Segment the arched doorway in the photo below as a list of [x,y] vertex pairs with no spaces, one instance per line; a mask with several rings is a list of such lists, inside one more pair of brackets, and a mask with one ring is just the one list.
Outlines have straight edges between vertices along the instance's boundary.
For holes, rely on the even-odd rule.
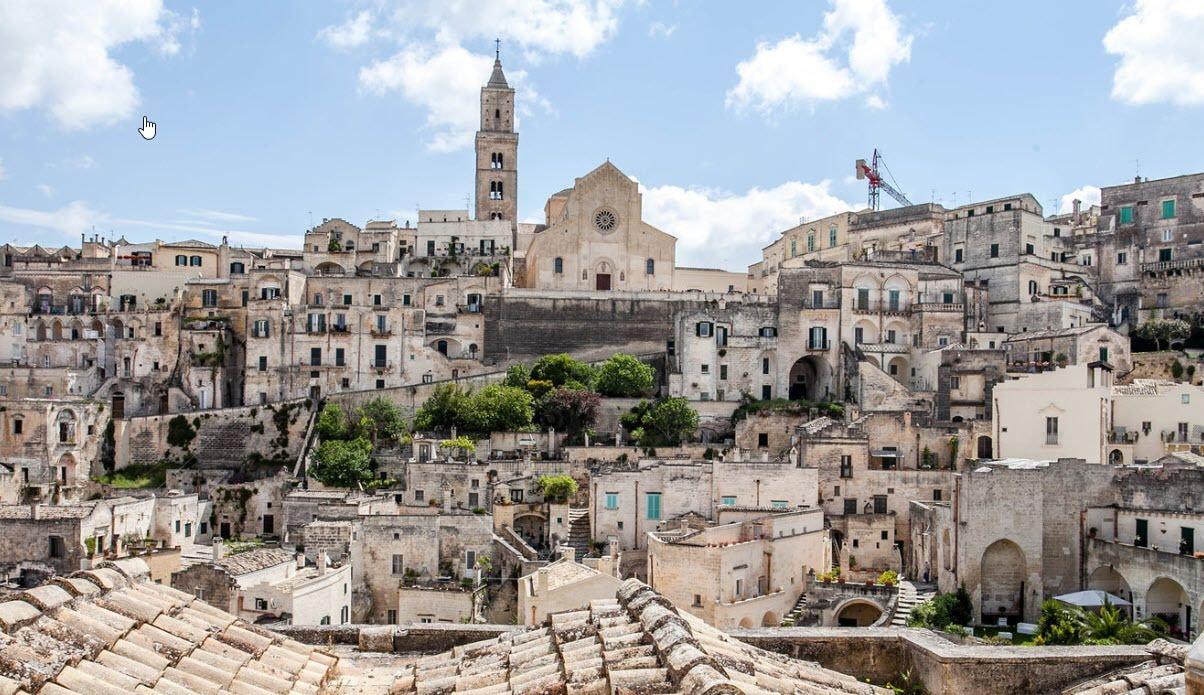
[[820,357],[812,356],[806,356],[796,361],[789,372],[789,385],[788,396],[790,400],[802,400],[821,401],[830,395],[831,387],[831,370],[826,361]]
[[992,438],[988,436],[980,436],[977,440],[977,459],[989,459],[993,458]]
[[838,607],[834,615],[835,625],[843,627],[867,627],[873,625],[881,616],[883,611],[878,605],[870,601],[861,599],[852,599]]
[[1167,577],[1160,577],[1151,584],[1146,593],[1146,613],[1148,617],[1157,617],[1167,622],[1174,634],[1184,635],[1189,628],[1193,617],[1188,595],[1184,588],[1176,581]]
[[981,609],[983,623],[993,623],[997,617],[1005,617],[1011,619],[1019,619],[1023,616],[1026,569],[1026,560],[1023,552],[1017,544],[1009,540],[1002,539],[993,543],[984,551],[980,565]]
[[1091,590],[1099,590],[1132,601],[1133,595],[1130,585],[1122,575],[1112,567],[1104,565],[1097,568],[1088,576],[1087,588]]
[[762,622],[761,623],[763,627],[777,627],[781,625],[781,619],[777,614],[771,611],[767,611],[762,618]]
[[535,514],[523,514],[514,519],[514,531],[535,549],[542,549],[546,544],[546,521],[542,516]]
[[1112,449],[1108,455],[1108,462],[1112,465],[1122,465],[1124,462],[1124,456],[1122,451],[1118,449]]

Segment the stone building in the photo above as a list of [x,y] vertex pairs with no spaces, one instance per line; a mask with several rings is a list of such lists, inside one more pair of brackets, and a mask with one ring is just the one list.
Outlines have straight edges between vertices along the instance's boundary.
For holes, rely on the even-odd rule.
[[700,529],[685,526],[650,533],[648,537],[647,575],[650,586],[690,613],[721,629],[779,625],[803,592],[807,575],[826,571],[831,566],[823,510],[817,508],[769,513],[750,511],[724,512],[718,524]]
[[172,587],[250,622],[281,622],[298,625],[324,625],[350,623],[351,587],[352,570],[349,564],[330,568],[325,555],[319,556],[316,566],[306,567],[304,557],[280,549],[262,548],[226,555],[223,545],[219,542],[214,545],[212,561],[195,563],[173,574],[170,581]]
[[1117,374],[1124,375],[1132,369],[1129,339],[1103,323],[1092,323],[1074,327],[1023,332],[1009,336],[1002,346],[1007,356],[1008,370],[1019,373],[1042,371],[1053,367],[1098,361],[1107,363],[1112,366]]

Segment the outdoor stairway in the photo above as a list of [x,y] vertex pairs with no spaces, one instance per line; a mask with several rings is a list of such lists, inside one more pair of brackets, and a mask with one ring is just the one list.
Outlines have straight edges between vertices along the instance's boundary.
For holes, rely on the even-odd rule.
[[786,615],[782,622],[783,627],[797,626],[799,620],[806,609],[808,602],[806,592],[802,592],[792,609]]
[[579,509],[569,509],[569,532],[568,545],[574,549],[577,558],[583,558],[589,555],[592,551],[589,510],[585,508]]
[[914,583],[905,579],[899,579],[899,593],[896,608],[890,626],[905,627],[912,610],[915,606],[932,598],[936,594],[935,585],[919,583]]

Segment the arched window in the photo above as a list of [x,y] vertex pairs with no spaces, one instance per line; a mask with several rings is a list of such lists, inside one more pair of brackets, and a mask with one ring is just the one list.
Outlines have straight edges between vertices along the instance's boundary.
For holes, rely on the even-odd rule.
[[175,266],[185,266],[188,264],[187,255],[175,255]]
[[1029,292],[1030,295],[1038,295],[1038,284],[1035,280],[1030,280],[1028,284]]
[[438,352],[445,356],[448,354],[448,342],[445,340],[439,340],[436,344],[436,348]]
[[202,265],[202,257],[198,255],[194,255],[189,258],[189,265],[198,267]]
[[554,272],[557,274],[563,274],[563,257],[556,257],[554,260]]
[[230,265],[230,274],[245,274],[245,265],[241,262],[232,262]]
[[646,275],[653,275],[655,272],[655,260],[650,258],[646,260]]

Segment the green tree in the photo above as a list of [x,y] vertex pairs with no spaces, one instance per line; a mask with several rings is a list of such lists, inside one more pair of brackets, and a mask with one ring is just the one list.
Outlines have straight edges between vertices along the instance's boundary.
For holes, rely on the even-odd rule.
[[598,392],[607,397],[639,397],[648,395],[651,391],[654,383],[654,372],[652,368],[631,355],[623,354],[616,354],[601,364],[597,369],[595,386]]
[[506,386],[517,388],[526,388],[531,378],[531,371],[522,363],[513,365],[506,370],[506,375],[502,383]]
[[594,376],[592,366],[577,360],[565,353],[542,356],[534,365],[531,370],[531,379],[549,381],[555,386],[564,386],[571,382],[577,382],[586,388],[592,384]]
[[505,431],[517,431],[527,429],[532,425],[534,414],[534,399],[530,393],[525,390],[496,384],[492,384],[467,397],[467,402],[461,413],[464,429],[471,432],[486,433]]
[[598,395],[590,391],[559,388],[538,401],[537,418],[541,425],[553,428],[568,435],[571,439],[576,440],[586,430],[593,426],[602,402]]
[[332,402],[327,402],[319,414],[315,427],[315,430],[321,441],[326,441],[346,439],[349,435],[350,427],[345,413],[339,404]]
[[1165,626],[1160,622],[1136,623],[1128,619],[1121,610],[1107,602],[1097,611],[1082,611],[1080,636],[1084,644],[1107,645],[1123,645],[1146,644],[1166,633]]
[[324,484],[336,487],[356,487],[371,480],[373,476],[370,465],[372,446],[371,442],[362,436],[349,440],[331,440],[322,442],[314,454],[314,468],[310,471],[313,476]]
[[678,446],[698,429],[698,413],[692,409],[684,398],[668,398],[656,402],[642,401],[633,408],[631,412],[621,417],[621,424],[625,427],[640,446],[648,447],[657,446]]
[[407,431],[406,423],[401,410],[395,403],[382,397],[376,397],[357,409],[358,422],[367,426],[367,430],[362,429],[357,433],[368,437],[375,445],[386,444],[393,444],[401,442]]
[[440,447],[444,449],[453,449],[461,455],[475,452],[475,444],[468,436],[460,435],[452,439],[444,440],[440,442]]
[[1175,341],[1188,339],[1191,332],[1191,325],[1186,321],[1175,319],[1167,319],[1153,318],[1142,323],[1135,331],[1136,335],[1145,339],[1155,341],[1156,350],[1161,350],[1162,343],[1166,342],[1168,346]]
[[575,479],[567,475],[546,475],[540,477],[537,482],[541,494],[547,501],[556,502],[565,502],[578,491],[578,485]]
[[432,394],[417,411],[414,423],[415,430],[428,431],[448,431],[454,427],[461,426],[461,414],[468,404],[470,396],[466,391],[453,384],[445,384],[437,387]]

